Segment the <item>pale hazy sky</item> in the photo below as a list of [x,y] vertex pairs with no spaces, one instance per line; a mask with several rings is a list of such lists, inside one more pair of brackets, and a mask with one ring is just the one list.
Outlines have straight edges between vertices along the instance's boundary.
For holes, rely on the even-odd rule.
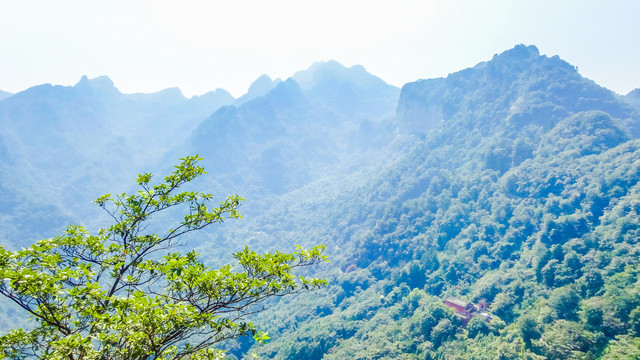
[[370,72],[397,86],[422,78],[439,77],[472,66],[520,43],[539,46],[540,52],[549,56],[557,55],[579,68],[581,74],[621,94],[640,87],[640,0],[538,0],[442,1],[258,0],[151,0],[103,1],[81,0],[0,0],[0,89],[14,93],[41,83],[74,85],[84,73],[90,77],[108,75],[122,92],[151,92],[177,85],[187,97],[221,87],[238,97],[244,93],[252,81],[262,74],[285,78],[317,61],[334,59],[347,66],[361,64]]

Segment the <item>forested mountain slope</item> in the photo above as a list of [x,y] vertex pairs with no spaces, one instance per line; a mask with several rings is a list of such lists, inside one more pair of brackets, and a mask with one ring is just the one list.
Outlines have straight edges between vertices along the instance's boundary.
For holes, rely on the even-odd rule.
[[[269,345],[256,349],[264,358],[287,359],[518,359],[616,358],[620,356],[640,356],[640,266],[638,259],[640,144],[636,139],[639,115],[611,92],[580,76],[574,67],[555,57],[540,56],[534,47],[518,46],[486,62],[447,77],[404,85],[398,105],[397,136],[375,164],[341,176],[314,182],[280,198],[270,211],[222,234],[223,243],[246,242],[255,247],[289,246],[297,242],[328,244],[332,265],[323,271],[333,284],[325,291],[281,302],[255,321],[276,335]],[[448,295],[475,302],[484,299],[490,303],[491,323],[475,318],[464,328],[459,316],[442,303]],[[220,252],[215,241],[201,249],[206,253]],[[229,350],[239,357],[245,348],[234,344]]]

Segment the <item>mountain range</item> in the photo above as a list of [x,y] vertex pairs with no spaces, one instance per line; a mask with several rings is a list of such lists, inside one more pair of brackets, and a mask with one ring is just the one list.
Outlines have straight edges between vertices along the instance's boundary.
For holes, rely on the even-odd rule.
[[[198,153],[208,174],[193,185],[220,197],[236,192],[246,198],[244,220],[223,224],[191,241],[213,267],[229,262],[230,254],[246,245],[264,251],[325,243],[331,264],[309,270],[329,279],[330,286],[318,292],[275,301],[253,321],[270,332],[272,342],[259,347],[244,339],[224,345],[231,357],[242,358],[253,352],[272,359],[528,359],[607,358],[640,353],[640,248],[638,242],[640,219],[640,89],[621,96],[580,75],[576,67],[557,57],[542,56],[534,46],[519,45],[479,64],[442,78],[415,81],[396,89],[360,66],[347,68],[334,61],[317,63],[285,80],[260,76],[238,100],[222,89],[188,99],[175,88],[152,94],[121,94],[108,78],[82,79],[73,87],[41,85],[13,95],[0,92],[0,240],[9,247],[19,247],[42,237],[55,236],[67,223],[83,223],[95,229],[108,220],[89,202],[102,193],[131,191],[136,172],[167,173],[179,157]],[[443,301],[450,297],[488,304],[493,320],[464,319]],[[15,320],[5,309],[4,324]]]

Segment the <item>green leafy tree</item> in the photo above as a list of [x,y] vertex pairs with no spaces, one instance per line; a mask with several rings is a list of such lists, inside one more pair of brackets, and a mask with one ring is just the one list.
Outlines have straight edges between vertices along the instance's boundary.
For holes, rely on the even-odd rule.
[[620,335],[615,338],[615,340],[610,341],[608,345],[605,349],[604,353],[601,359],[606,360],[623,360],[636,359],[640,358],[640,338],[624,335]]
[[[234,194],[214,207],[208,207],[212,195],[198,192],[178,192],[179,188],[205,172],[198,164],[198,155],[184,158],[172,174],[156,185],[151,185],[152,175],[147,173],[138,176],[137,182],[141,189],[135,195],[101,196],[96,201],[114,220],[113,225],[93,235],[80,226],[70,226],[62,236],[40,241],[28,248],[12,252],[0,246],[0,292],[24,309],[36,323],[33,330],[16,329],[0,338],[0,356],[18,359],[36,357],[46,359],[209,359],[222,357],[222,352],[213,348],[216,343],[243,335],[252,335],[259,341],[268,339],[266,333],[259,332],[245,319],[247,315],[264,309],[263,301],[269,298],[317,288],[326,284],[325,280],[293,275],[293,269],[324,261],[323,245],[306,250],[299,247],[294,253],[275,252],[261,255],[246,248],[234,254],[238,265],[211,269],[200,262],[195,251],[184,254],[169,251],[181,243],[182,235],[231,218],[240,218],[238,207],[243,199]],[[158,235],[148,230],[158,228],[151,220],[161,212],[182,205],[188,209],[182,221]]]
[[489,326],[485,320],[479,317],[475,317],[468,322],[467,329],[467,338],[474,338],[480,335],[484,336],[488,334],[492,331]]
[[436,345],[440,345],[451,337],[455,334],[457,330],[457,326],[452,323],[449,319],[445,318],[440,321],[431,331],[431,338],[432,342]]
[[577,312],[579,309],[580,298],[577,292],[573,288],[567,287],[556,289],[550,297],[549,300],[549,305],[556,313],[559,319],[577,320]]
[[546,327],[544,332],[540,340],[533,340],[533,345],[545,356],[549,359],[578,359],[593,358],[593,356],[588,357],[586,353],[593,349],[594,345],[600,340],[597,334],[589,331],[585,330],[582,324],[565,320],[557,320]]
[[541,335],[540,326],[537,321],[533,316],[527,315],[529,316],[524,316],[520,318],[519,327],[520,333],[524,342],[527,347],[531,347],[531,341],[539,339]]

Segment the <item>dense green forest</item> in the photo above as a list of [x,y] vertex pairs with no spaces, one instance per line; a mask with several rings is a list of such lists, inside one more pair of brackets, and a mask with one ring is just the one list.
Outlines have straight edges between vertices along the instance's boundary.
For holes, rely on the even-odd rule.
[[[286,244],[304,239],[326,242],[334,266],[326,272],[332,286],[325,291],[279,304],[259,318],[276,335],[270,344],[254,350],[266,359],[374,359],[615,358],[640,354],[637,323],[640,313],[638,266],[638,182],[640,174],[640,143],[636,140],[638,115],[632,108],[609,91],[580,76],[574,67],[555,57],[540,57],[534,47],[517,47],[489,61],[443,79],[426,80],[405,85],[400,96],[395,134],[389,141],[388,154],[381,150],[368,166],[290,194],[266,214],[237,228],[228,239],[255,239],[250,244]],[[485,298],[495,319],[488,323],[474,319],[464,328],[455,313],[442,303],[449,295],[475,302]],[[216,244],[212,242],[202,250],[215,253]],[[243,349],[235,347],[238,357]]]
[[[203,155],[209,175],[196,185],[221,196],[237,192],[247,198],[243,220],[220,226],[190,242],[212,266],[228,263],[231,254],[246,245],[264,251],[324,243],[331,263],[307,270],[315,276],[328,278],[330,285],[323,290],[270,302],[268,310],[254,316],[256,327],[269,331],[272,341],[259,347],[246,338],[223,345],[231,358],[310,359],[627,359],[640,357],[640,139],[639,92],[620,96],[582,77],[575,67],[556,57],[541,56],[535,47],[519,45],[482,63],[443,78],[418,81],[404,85],[400,91],[358,67],[347,69],[334,62],[317,64],[282,83],[266,81],[265,95],[221,108],[200,123],[190,125],[193,132],[155,158],[155,169],[189,152]],[[467,325],[443,300],[451,296],[475,303],[485,299],[490,305],[491,322],[474,317]],[[53,198],[29,197],[23,193],[8,191],[0,196],[22,198],[47,206],[65,208]],[[41,212],[61,217],[39,233],[54,230],[59,223],[91,213]],[[0,102],[0,113],[6,123],[13,113],[7,104],[18,93]],[[14,189],[6,172],[15,164],[5,160],[1,187]],[[4,223],[19,229],[9,207],[2,209]],[[90,189],[94,180],[77,177],[84,190]],[[6,159],[18,159],[5,144]],[[121,175],[146,169],[122,169]],[[0,131],[5,143],[14,138]],[[120,186],[116,180],[99,185]],[[19,244],[19,237],[12,233],[11,241]]]

